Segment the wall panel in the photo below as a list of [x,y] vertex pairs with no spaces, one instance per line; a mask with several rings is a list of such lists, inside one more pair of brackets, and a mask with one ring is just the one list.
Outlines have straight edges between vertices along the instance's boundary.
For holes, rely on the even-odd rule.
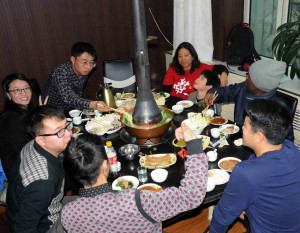
[[[0,11],[0,30],[1,34],[0,41],[0,49],[1,53],[0,60],[0,80],[2,83],[3,78],[11,73],[16,72],[24,73],[31,78],[37,78],[41,88],[43,88],[50,72],[58,65],[69,60],[70,56],[70,52],[72,44],[78,41],[87,41],[94,45],[98,55],[97,68],[91,76],[85,89],[84,96],[88,98],[94,99],[98,84],[103,81],[102,72],[102,64],[103,60],[127,58],[134,58],[133,47],[131,12],[130,0],[28,0],[24,1],[16,0],[2,0]],[[150,60],[158,77],[153,83],[159,85],[165,72],[165,68],[164,51],[172,49],[160,37],[156,28],[150,20],[148,11],[146,8],[147,31],[149,35],[155,35],[159,37],[155,43],[157,48],[149,52]],[[147,0],[162,29],[172,42],[173,30],[173,0]],[[1,89],[0,106],[1,110],[3,106],[3,94]]]

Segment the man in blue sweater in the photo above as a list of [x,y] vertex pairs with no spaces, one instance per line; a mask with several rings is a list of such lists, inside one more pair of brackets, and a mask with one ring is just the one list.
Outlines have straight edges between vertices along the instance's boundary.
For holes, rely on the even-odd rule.
[[[238,125],[242,126],[244,122],[245,116],[245,109],[250,101],[257,99],[270,99],[279,102],[289,110],[286,100],[281,97],[277,94],[277,89],[284,74],[286,70],[286,63],[280,61],[270,60],[260,60],[255,62],[250,66],[249,70],[249,74],[246,75],[246,81],[244,82],[231,85],[223,87],[215,88],[210,89],[207,93],[205,97],[205,104],[212,105],[213,94],[216,90],[218,96],[215,103],[224,103],[233,102],[235,103],[234,116],[234,120]],[[292,124],[292,119],[290,123],[291,127],[286,139],[293,141],[294,140],[294,136]]]
[[249,102],[246,111],[247,115],[243,127],[243,143],[254,151],[248,160],[242,162],[236,165],[231,175],[230,180],[226,188],[222,197],[215,208],[210,227],[210,233],[220,233],[225,232],[230,224],[239,216],[243,219],[245,214],[247,215],[250,223],[251,233],[260,232],[266,233],[275,232],[300,233],[300,153],[296,146],[290,141],[285,139],[289,129],[290,116],[285,108],[275,101],[261,99]]

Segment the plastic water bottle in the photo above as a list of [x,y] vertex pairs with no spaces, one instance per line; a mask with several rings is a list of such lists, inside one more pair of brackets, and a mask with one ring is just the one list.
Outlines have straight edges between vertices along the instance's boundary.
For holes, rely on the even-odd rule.
[[109,160],[110,166],[110,170],[113,174],[117,175],[118,171],[118,166],[117,155],[115,150],[112,145],[112,142],[111,141],[107,141],[106,144],[106,152]]

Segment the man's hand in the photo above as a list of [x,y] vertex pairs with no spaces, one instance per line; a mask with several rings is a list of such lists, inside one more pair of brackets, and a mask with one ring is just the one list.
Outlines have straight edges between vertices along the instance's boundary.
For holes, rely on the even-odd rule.
[[196,137],[189,127],[184,123],[183,124],[182,122],[181,127],[180,127],[175,130],[175,135],[178,141],[179,140],[184,140],[186,142],[191,140],[196,139]]
[[49,97],[50,96],[46,96],[45,100],[46,101],[42,102],[42,98],[40,94],[39,99],[39,106],[46,105],[48,101]]
[[204,100],[207,106],[208,104],[209,106],[213,105],[213,101],[212,101],[214,97],[213,98],[214,94],[215,93],[206,93]]
[[100,112],[107,112],[112,110],[102,101],[91,101],[89,107],[90,108],[95,108],[93,109],[98,108],[96,109]]
[[240,218],[243,220],[244,220],[245,211],[243,211],[239,217]]

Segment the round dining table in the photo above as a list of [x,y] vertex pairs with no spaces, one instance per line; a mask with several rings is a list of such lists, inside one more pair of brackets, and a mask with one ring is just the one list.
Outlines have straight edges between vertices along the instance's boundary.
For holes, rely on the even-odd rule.
[[[121,130],[112,134],[106,134],[101,136],[104,142],[110,140],[117,153],[117,158],[121,165],[121,169],[116,176],[109,176],[108,181],[112,183],[117,177],[128,175],[138,177],[137,169],[140,165],[140,158],[138,157],[132,161],[128,161],[119,154],[119,148],[124,145],[135,141],[131,137],[127,138],[128,134],[123,127]],[[152,154],[156,154],[175,153],[172,141],[175,137],[175,128],[179,127],[182,121],[186,119],[189,112],[200,112],[199,108],[196,104],[188,108],[185,108],[183,112],[179,114],[175,114],[173,120],[172,125],[169,130],[164,136],[162,142],[151,146],[140,146],[140,151],[145,154],[151,155]],[[227,146],[212,148],[207,148],[203,151],[207,152],[211,150],[217,149],[218,156],[216,161],[212,162],[208,162],[208,169],[214,169],[218,168],[218,161],[223,158],[228,157],[235,157],[241,160],[247,160],[249,156],[253,153],[252,150],[244,146],[236,146],[233,141],[242,137],[242,128],[240,127],[237,133],[229,135],[227,139],[228,145]],[[155,183],[159,185],[164,189],[172,186],[179,187],[180,185],[180,181],[184,178],[185,172],[184,163],[185,159],[177,155],[177,160],[175,164],[169,167],[165,168],[168,172],[168,177],[163,183],[157,183],[153,181],[150,174],[153,169],[147,169],[148,179],[146,183]],[[202,204],[203,205],[207,206],[215,204],[221,197],[226,187],[226,183],[221,185],[216,185],[212,191],[207,192]],[[202,131],[201,135],[210,136],[211,143],[215,143],[218,139],[214,139],[210,134],[210,129],[219,126],[210,124]],[[166,107],[170,108],[176,103],[166,100]],[[81,132],[85,132],[84,125],[85,122],[79,126]],[[169,226],[173,219],[167,221],[162,226]],[[230,121],[227,122],[235,124]]]

